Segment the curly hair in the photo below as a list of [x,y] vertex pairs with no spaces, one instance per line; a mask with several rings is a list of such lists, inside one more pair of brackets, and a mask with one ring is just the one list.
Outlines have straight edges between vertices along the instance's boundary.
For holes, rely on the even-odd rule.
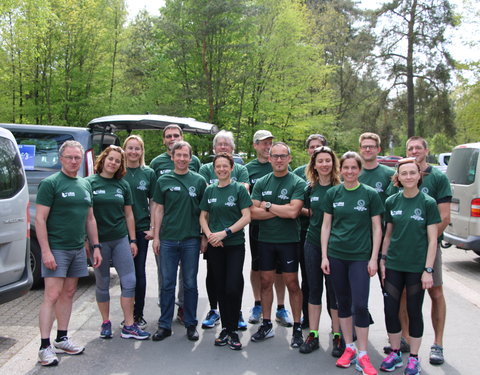
[[119,146],[113,145],[109,145],[97,158],[95,164],[95,173],[100,174],[103,170],[105,160],[110,152],[113,151],[120,153],[121,157],[121,162],[119,168],[114,175],[114,178],[119,180],[125,176],[126,172],[126,163],[124,150]]
[[311,156],[310,160],[306,168],[306,175],[307,179],[311,185],[314,186],[319,183],[319,177],[318,172],[315,168],[316,158],[321,153],[326,153],[330,155],[332,159],[332,170],[330,173],[330,181],[332,186],[340,184],[339,163],[338,158],[334,152],[329,147],[325,146],[321,146],[316,148]]

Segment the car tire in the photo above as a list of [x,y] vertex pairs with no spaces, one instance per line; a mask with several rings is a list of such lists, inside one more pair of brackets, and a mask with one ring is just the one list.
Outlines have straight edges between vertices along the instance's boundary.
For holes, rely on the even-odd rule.
[[445,249],[450,248],[452,245],[453,244],[443,241],[441,241],[440,246]]
[[36,239],[32,238],[30,244],[30,260],[33,279],[32,289],[36,289],[43,286],[43,279],[41,276],[41,250],[39,245]]

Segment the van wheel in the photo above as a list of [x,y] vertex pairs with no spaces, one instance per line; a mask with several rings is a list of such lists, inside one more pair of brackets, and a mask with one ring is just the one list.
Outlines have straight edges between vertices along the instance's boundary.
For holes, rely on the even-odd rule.
[[480,250],[474,250],[475,254],[478,254],[476,255],[480,256]]
[[452,245],[453,244],[443,241],[441,241],[441,244],[440,244],[442,248],[446,249],[451,247]]
[[36,289],[43,286],[43,279],[41,276],[41,252],[40,247],[36,239],[31,238],[30,247],[30,260],[33,279],[32,289]]

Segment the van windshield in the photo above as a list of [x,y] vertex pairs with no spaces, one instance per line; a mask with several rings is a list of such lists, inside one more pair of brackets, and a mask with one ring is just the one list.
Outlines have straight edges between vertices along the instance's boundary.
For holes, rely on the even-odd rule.
[[68,140],[73,140],[72,136],[68,134],[59,134],[33,133],[18,132],[12,131],[17,141],[22,158],[25,170],[56,171],[60,170],[61,168],[58,151],[61,145]]
[[21,190],[24,185],[24,176],[22,168],[22,164],[15,146],[13,142],[6,138],[0,137],[0,199],[5,199],[13,197]]
[[473,148],[460,148],[455,150],[452,155],[448,164],[447,172],[447,176],[450,182],[455,184],[464,185],[471,185],[475,180],[477,166],[477,162],[479,155],[479,149]]

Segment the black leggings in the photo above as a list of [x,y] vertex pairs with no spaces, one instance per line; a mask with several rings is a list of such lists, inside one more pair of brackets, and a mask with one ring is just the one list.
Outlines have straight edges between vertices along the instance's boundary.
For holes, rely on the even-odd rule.
[[238,326],[239,313],[241,308],[244,284],[243,273],[242,274],[245,255],[245,247],[243,243],[242,245],[219,247],[208,246],[208,261],[211,266],[212,275],[215,282],[216,290],[218,298],[221,318],[223,328],[226,328],[228,332],[236,331]]
[[384,287],[384,309],[387,332],[393,334],[401,332],[401,326],[399,316],[400,303],[403,290],[406,288],[407,298],[407,309],[409,320],[409,333],[411,337],[418,338],[422,338],[424,327],[422,309],[425,291],[422,287],[421,280],[422,273],[416,273],[397,271],[387,268],[386,273]]

